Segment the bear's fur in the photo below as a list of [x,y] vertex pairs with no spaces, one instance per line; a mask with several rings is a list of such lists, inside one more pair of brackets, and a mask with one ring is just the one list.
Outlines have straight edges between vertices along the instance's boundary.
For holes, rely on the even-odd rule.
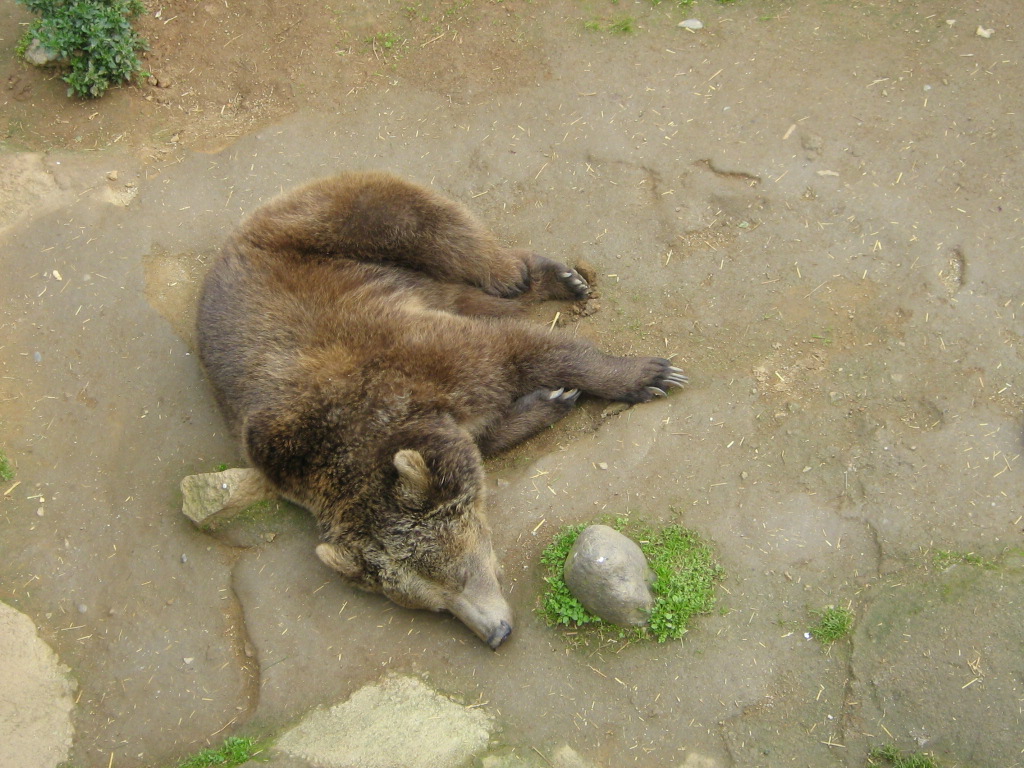
[[249,459],[283,496],[313,511],[320,530],[319,558],[350,581],[409,607],[451,611],[494,648],[511,633],[512,614],[500,591],[497,566],[484,513],[483,457],[514,445],[566,415],[581,392],[631,403],[647,401],[686,381],[679,370],[662,358],[622,358],[602,354],[591,343],[514,317],[525,300],[586,298],[590,288],[578,272],[532,252],[505,248],[461,206],[432,191],[384,173],[348,173],[310,183],[261,207],[236,231],[206,278],[198,312],[198,350],[227,420],[241,438]]

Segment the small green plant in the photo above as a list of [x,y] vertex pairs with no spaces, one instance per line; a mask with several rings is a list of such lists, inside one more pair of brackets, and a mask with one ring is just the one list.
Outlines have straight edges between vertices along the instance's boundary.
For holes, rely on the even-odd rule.
[[234,768],[247,762],[262,751],[262,747],[254,739],[239,737],[228,737],[219,749],[205,749],[180,763],[178,768]]
[[715,603],[714,586],[724,576],[721,567],[715,562],[710,548],[693,532],[675,524],[657,531],[619,519],[613,526],[637,541],[656,577],[652,588],[655,595],[655,602],[647,627],[632,629],[616,627],[589,613],[570,592],[563,579],[563,566],[569,552],[585,525],[568,526],[559,532],[541,554],[541,563],[548,569],[544,580],[546,585],[540,608],[549,625],[593,629],[605,639],[616,636],[620,639],[654,639],[660,642],[681,638],[686,632],[689,621],[694,615],[710,613]]
[[386,32],[384,33],[378,33],[365,40],[375,50],[380,50],[386,52],[397,51],[406,41],[394,32]]
[[0,449],[0,482],[6,482],[14,479],[14,471],[9,461],[4,452]]
[[831,644],[846,636],[852,628],[854,616],[851,609],[833,606],[829,606],[819,611],[811,611],[812,616],[816,617],[817,622],[808,629],[809,633],[820,642]]
[[903,753],[892,745],[885,745],[881,747],[874,747],[869,753],[869,760],[872,765],[888,764],[895,768],[939,768],[938,763],[930,756],[924,753]]
[[146,43],[134,30],[131,20],[146,11],[141,0],[17,0],[40,17],[30,24],[18,47],[22,55],[35,38],[45,48],[56,53],[68,71],[62,78],[69,84],[68,94],[86,98],[100,97],[109,87],[145,74],[137,53],[146,48]]

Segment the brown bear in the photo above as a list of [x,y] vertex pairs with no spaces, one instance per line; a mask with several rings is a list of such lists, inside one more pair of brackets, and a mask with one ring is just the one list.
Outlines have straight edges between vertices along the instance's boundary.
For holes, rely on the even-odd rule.
[[262,206],[232,235],[205,281],[198,311],[198,351],[227,420],[240,437],[249,460],[283,496],[314,513],[322,542],[315,551],[322,561],[352,583],[383,594],[402,606],[451,612],[494,649],[512,632],[511,610],[502,595],[484,507],[483,458],[518,443],[566,415],[581,393],[632,403],[648,401],[687,381],[678,368],[657,357],[624,358],[605,355],[589,342],[516,317],[527,300],[587,298],[590,286],[578,272],[537,254],[505,247],[462,206],[430,190],[385,173],[347,173],[309,183]]

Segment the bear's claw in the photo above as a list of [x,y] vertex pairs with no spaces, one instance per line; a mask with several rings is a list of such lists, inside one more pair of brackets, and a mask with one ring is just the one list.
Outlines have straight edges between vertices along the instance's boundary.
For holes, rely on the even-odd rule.
[[560,272],[558,277],[572,293],[576,299],[585,299],[589,297],[590,293],[590,287],[587,281],[574,269],[569,269],[568,271]]
[[576,389],[565,390],[564,388],[561,388],[548,392],[546,399],[550,401],[557,401],[558,403],[572,405],[577,401],[580,395],[580,391]]
[[646,358],[637,361],[646,371],[642,372],[635,389],[627,390],[624,394],[614,398],[625,402],[636,403],[647,402],[653,399],[666,396],[672,388],[681,388],[690,381],[680,368],[671,365],[668,360],[660,358]]

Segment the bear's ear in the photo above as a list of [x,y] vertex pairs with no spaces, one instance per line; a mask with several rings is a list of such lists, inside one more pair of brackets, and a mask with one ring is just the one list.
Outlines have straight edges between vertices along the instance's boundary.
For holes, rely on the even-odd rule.
[[428,495],[431,485],[431,478],[429,469],[422,455],[418,451],[410,449],[403,449],[396,453],[393,460],[395,466],[399,474],[399,484],[407,494],[415,498],[422,498]]
[[348,549],[341,545],[332,543],[321,543],[316,548],[316,554],[325,565],[339,572],[344,578],[358,582],[362,577],[362,568],[356,559]]

